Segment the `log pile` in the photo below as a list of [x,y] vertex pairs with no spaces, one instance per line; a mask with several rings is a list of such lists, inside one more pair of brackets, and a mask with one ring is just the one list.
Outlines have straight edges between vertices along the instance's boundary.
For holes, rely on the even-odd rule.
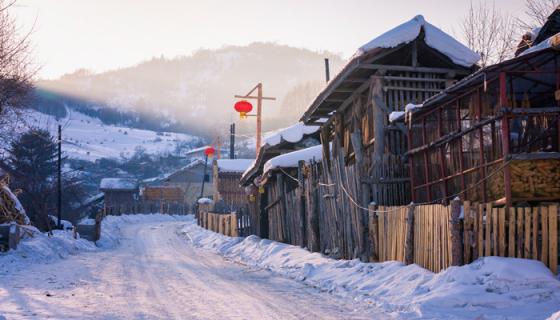
[[6,178],[0,181],[0,224],[10,223],[14,222],[21,225],[29,224],[29,220],[24,210],[16,196],[11,191],[8,186],[8,182]]
[[528,199],[535,198],[558,198],[560,194],[560,160],[554,159],[546,160],[516,161],[511,162],[512,197],[516,198]]

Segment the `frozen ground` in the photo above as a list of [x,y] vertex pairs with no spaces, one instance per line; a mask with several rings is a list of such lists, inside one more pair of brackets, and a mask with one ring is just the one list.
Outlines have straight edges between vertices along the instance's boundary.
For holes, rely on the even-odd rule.
[[254,237],[244,239],[226,237],[199,228],[190,217],[173,217],[161,215],[107,217],[100,249],[83,240],[75,241],[62,232],[49,239],[41,235],[27,241],[16,251],[0,257],[0,314],[9,319],[266,319],[545,319],[558,319],[560,307],[560,283],[540,262],[492,257],[479,260],[468,266],[451,268],[437,275],[414,265],[406,266],[396,262],[368,264],[357,261],[335,261],[300,248]]

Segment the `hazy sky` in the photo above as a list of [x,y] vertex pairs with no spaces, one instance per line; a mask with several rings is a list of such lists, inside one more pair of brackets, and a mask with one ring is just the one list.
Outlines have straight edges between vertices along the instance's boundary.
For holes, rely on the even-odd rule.
[[[221,1],[207,0],[18,0],[18,7],[13,10],[23,30],[28,30],[35,23],[33,38],[37,63],[42,67],[39,76],[46,78],[53,78],[80,68],[86,68],[96,72],[132,65],[155,56],[173,57],[179,55],[187,55],[200,48],[218,48],[225,45],[244,45],[257,41],[270,41],[317,50],[327,50],[341,53],[347,58],[360,46],[381,33],[419,14],[423,14],[428,21],[450,33],[460,35],[460,22],[468,7],[469,0],[392,0],[388,1],[368,0],[274,0],[225,0]],[[497,7],[518,16],[523,10],[524,0],[494,0]]]

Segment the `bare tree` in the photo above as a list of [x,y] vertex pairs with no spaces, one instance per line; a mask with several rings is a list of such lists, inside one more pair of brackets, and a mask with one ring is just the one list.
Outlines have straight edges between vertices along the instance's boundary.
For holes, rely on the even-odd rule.
[[549,16],[560,4],[560,0],[526,0],[525,5],[526,9],[525,10],[526,19],[521,19],[518,21],[519,25],[524,31],[528,31],[541,26],[546,22]]
[[30,40],[31,30],[23,34],[16,23],[14,18],[10,15],[10,10],[16,2],[16,0],[0,0],[0,124],[6,121],[6,115],[8,111],[15,110],[24,105],[25,99],[32,88],[32,79],[37,70],[33,68],[31,56],[31,47]]
[[512,56],[516,45],[516,33],[517,35],[516,21],[512,18],[496,9],[495,5],[484,2],[480,2],[476,5],[471,2],[469,10],[462,22],[462,31],[469,47],[481,55],[481,59],[480,63],[482,67],[495,63],[500,62]]

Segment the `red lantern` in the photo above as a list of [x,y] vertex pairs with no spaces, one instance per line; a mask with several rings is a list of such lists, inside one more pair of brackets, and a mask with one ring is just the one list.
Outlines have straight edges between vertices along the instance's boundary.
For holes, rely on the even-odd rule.
[[244,119],[245,118],[247,117],[247,113],[251,112],[253,108],[252,104],[249,102],[245,100],[242,100],[235,103],[234,108],[236,111],[240,113],[240,118]]
[[212,157],[214,155],[215,151],[215,149],[211,146],[209,147],[208,147],[204,150],[204,154],[208,157]]

